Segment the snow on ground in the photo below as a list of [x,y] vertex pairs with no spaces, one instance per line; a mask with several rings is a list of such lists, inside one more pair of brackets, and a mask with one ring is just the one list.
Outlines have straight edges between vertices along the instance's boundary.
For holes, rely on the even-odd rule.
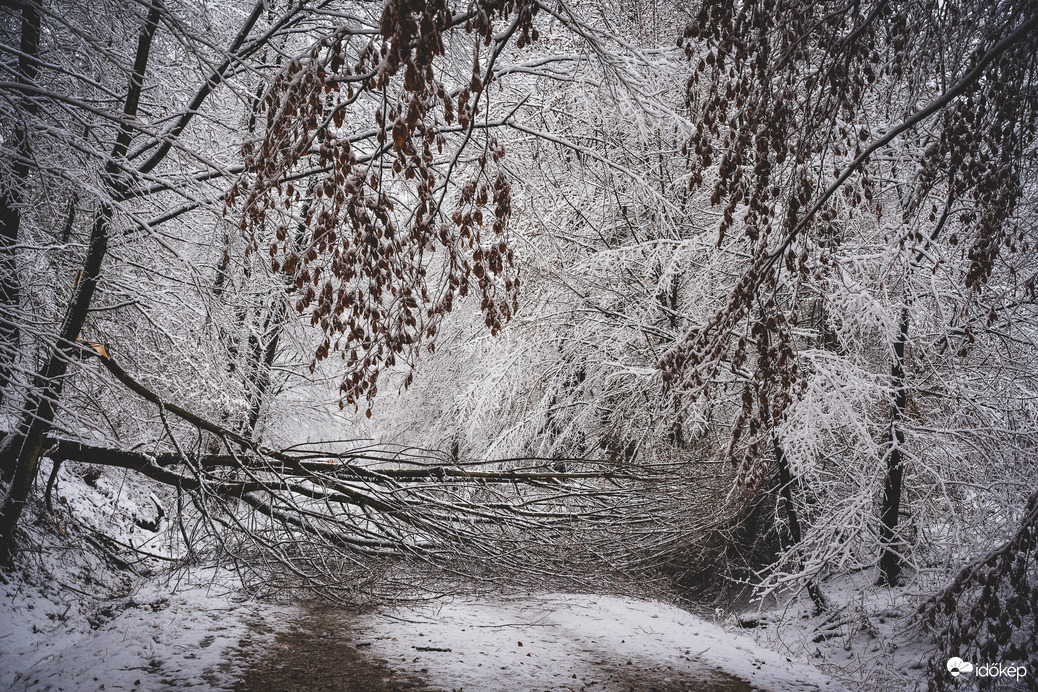
[[12,583],[3,589],[0,617],[0,689],[21,690],[156,690],[182,687],[227,688],[238,675],[237,650],[263,647],[271,637],[269,621],[275,614],[271,606],[237,600],[230,594],[206,584],[194,584],[170,593],[168,586],[158,582],[148,582],[129,597],[102,601],[84,611],[79,608],[77,595],[49,589],[37,590]]
[[[732,624],[739,622],[760,644],[795,658],[805,658],[849,687],[877,692],[907,692],[927,689],[926,667],[928,658],[934,654],[934,641],[911,619],[922,598],[917,587],[911,584],[893,589],[876,586],[874,569],[835,577],[821,585],[830,606],[826,612],[817,615],[806,594],[780,603],[772,602],[767,609],[755,608],[731,619]],[[947,658],[958,652],[942,652]]]
[[[733,690],[842,690],[818,668],[855,689],[911,690],[922,684],[927,651],[918,632],[904,627],[914,601],[900,591],[871,590],[869,573],[825,584],[835,609],[828,616],[811,617],[808,603],[795,602],[769,612],[751,612],[754,629],[740,629],[734,617],[725,629],[667,604],[619,597],[551,594],[517,597],[442,599],[437,608],[417,607],[380,614],[338,614],[356,651],[385,659],[391,668],[441,690]],[[228,688],[240,679],[241,668],[275,655],[274,634],[304,624],[303,610],[245,600],[232,573],[212,568],[165,574],[161,563],[125,546],[170,558],[169,521],[158,516],[159,501],[132,474],[66,463],[59,474],[52,513],[34,502],[22,524],[40,548],[20,555],[18,568],[0,576],[0,690],[157,690],[193,686],[205,689]]]
[[367,646],[396,670],[424,678],[433,689],[480,691],[673,689],[718,690],[839,690],[844,689],[809,664],[760,647],[748,636],[728,631],[680,609],[662,603],[607,596],[549,594],[519,598],[483,599],[455,598],[435,608],[414,608],[368,618],[361,626],[362,636],[371,637],[357,645]]
[[[0,574],[0,690],[156,690],[187,686],[213,689],[234,681],[239,648],[262,647],[271,637],[269,623],[289,610],[244,599],[232,572],[209,568],[162,575],[161,561],[144,557],[126,545],[168,557],[169,546],[162,538],[170,527],[159,515],[159,501],[132,473],[68,463],[61,468],[54,492],[52,513],[35,501],[27,507],[21,525],[38,547],[19,553],[15,569]],[[47,478],[50,463],[45,461],[42,478]]]

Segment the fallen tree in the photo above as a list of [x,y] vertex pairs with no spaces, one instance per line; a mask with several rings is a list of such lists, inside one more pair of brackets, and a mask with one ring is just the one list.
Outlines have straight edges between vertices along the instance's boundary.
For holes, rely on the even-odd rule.
[[[621,468],[609,461],[567,458],[510,458],[466,462],[445,451],[349,441],[305,444],[278,450],[267,448],[174,403],[136,380],[99,346],[79,344],[80,353],[98,363],[119,382],[156,408],[164,433],[146,450],[93,445],[84,441],[51,437],[45,441],[44,454],[54,465],[71,462],[130,470],[173,490],[177,498],[175,517],[188,559],[211,545],[223,557],[267,575],[274,566],[330,596],[354,595],[358,580],[343,579],[341,572],[351,566],[363,570],[372,557],[391,560],[413,558],[430,565],[468,573],[527,569],[536,563],[549,572],[554,558],[565,559],[560,547],[582,545],[601,567],[634,567],[640,554],[626,539],[638,535],[637,525],[658,527],[667,521],[655,503],[632,501],[637,497],[662,497],[673,477],[668,469],[640,468],[628,462]],[[202,453],[203,444],[185,445],[186,429],[217,435],[223,448],[219,453]]]

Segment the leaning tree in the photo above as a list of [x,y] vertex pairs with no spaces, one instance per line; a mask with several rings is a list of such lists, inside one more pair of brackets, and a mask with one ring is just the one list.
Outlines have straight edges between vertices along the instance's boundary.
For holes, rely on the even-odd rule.
[[[832,319],[811,322],[803,298],[824,293],[825,281],[842,280],[849,249],[867,223],[878,229],[877,237],[894,250],[901,277],[894,318],[880,344],[888,353],[886,422],[880,436],[882,471],[877,525],[881,582],[897,584],[905,559],[899,524],[905,475],[915,470],[906,461],[924,453],[909,447],[914,403],[923,397],[912,378],[913,303],[923,274],[953,275],[962,289],[951,302],[943,294],[943,339],[919,347],[960,354],[948,372],[976,366],[968,360],[978,341],[1018,344],[1006,352],[1010,358],[1028,357],[1033,321],[1033,189],[1029,186],[1038,120],[1038,14],[1029,2],[971,2],[735,3],[707,0],[698,5],[682,40],[693,70],[686,92],[699,124],[687,144],[693,188],[708,190],[723,213],[717,227],[719,241],[737,233],[748,247],[746,263],[723,308],[689,331],[660,363],[672,389],[698,396],[725,369],[750,368],[730,450],[748,487],[765,487],[776,474],[782,488],[804,489],[789,469],[779,438],[805,393],[814,366],[801,356],[803,327],[833,325]],[[949,615],[940,637],[992,661],[998,655],[1024,660],[1017,638],[1034,621],[1033,497],[1024,512],[1020,532],[996,553],[968,567],[931,612]],[[1004,411],[1014,422],[999,441],[1005,454],[1033,454],[1032,425]],[[969,595],[957,606],[947,594]]]
[[257,423],[280,370],[296,372],[294,360],[310,349],[303,367],[318,375],[338,353],[340,406],[371,406],[384,368],[412,368],[421,349],[433,350],[443,319],[465,295],[474,294],[488,332],[496,334],[515,312],[520,281],[511,244],[511,177],[502,165],[506,152],[497,136],[517,107],[491,92],[507,76],[521,80],[574,58],[545,52],[526,65],[514,57],[539,38],[534,16],[541,10],[568,27],[576,16],[524,2],[488,2],[454,8],[445,3],[395,2],[345,15],[328,3],[257,4],[196,12],[181,3],[113,4],[104,11],[28,1],[4,12],[4,147],[14,165],[3,170],[5,291],[4,405],[14,421],[0,448],[4,490],[0,539],[7,554],[44,457],[124,468],[169,487],[177,506],[176,527],[189,549],[203,540],[248,566],[272,559],[309,585],[350,589],[353,582],[328,577],[366,557],[454,558],[516,560],[535,526],[547,537],[568,535],[578,516],[607,518],[624,496],[617,484],[638,481],[589,464],[562,473],[539,460],[513,460],[477,470],[437,451],[343,446],[278,448],[257,437]]

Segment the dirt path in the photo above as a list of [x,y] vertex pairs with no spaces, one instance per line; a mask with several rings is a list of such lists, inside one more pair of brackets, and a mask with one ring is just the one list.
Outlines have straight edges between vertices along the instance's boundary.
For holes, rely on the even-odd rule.
[[[467,623],[448,617],[442,622],[395,621],[389,626],[385,617],[355,614],[314,606],[300,610],[299,618],[281,633],[265,652],[253,652],[235,689],[241,691],[354,691],[359,692],[410,691],[479,692],[539,690],[585,692],[748,692],[753,688],[745,681],[712,667],[668,665],[636,651],[619,652],[612,647],[559,630],[546,640],[543,621],[509,624],[506,632],[482,620]],[[476,639],[465,639],[465,631],[479,632]]]
[[235,688],[239,692],[281,691],[286,692],[418,692],[429,690],[420,680],[389,668],[386,661],[371,653],[371,640],[365,638],[355,615],[314,606],[300,609],[300,616],[287,630],[277,633],[273,645],[267,650],[254,655],[255,660],[244,665],[245,671]]

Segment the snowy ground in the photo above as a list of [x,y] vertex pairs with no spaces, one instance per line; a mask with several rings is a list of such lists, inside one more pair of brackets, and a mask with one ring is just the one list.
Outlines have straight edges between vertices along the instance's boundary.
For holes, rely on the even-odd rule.
[[674,607],[655,602],[603,596],[553,594],[511,599],[454,599],[436,607],[393,612],[363,621],[359,634],[391,667],[425,679],[432,689],[521,691],[538,690],[816,690],[843,689],[811,666],[757,646],[749,637],[728,631]]
[[107,599],[82,607],[83,599],[59,589],[38,589],[12,583],[3,587],[0,614],[0,690],[157,690],[193,686],[212,689],[227,688],[239,677],[243,653],[262,649],[272,638],[270,621],[286,610],[241,600],[203,584],[193,584],[171,594],[167,584],[152,581],[125,598]]
[[[251,650],[272,640],[269,623],[289,610],[244,599],[231,572],[207,569],[162,574],[165,561],[149,558],[129,547],[169,558],[170,545],[163,539],[170,527],[157,508],[160,501],[130,472],[67,463],[62,467],[53,494],[52,512],[36,501],[26,508],[21,525],[37,547],[19,554],[14,570],[0,573],[0,690],[159,690],[194,684],[203,689],[231,684],[238,676],[238,647]],[[44,480],[51,469],[47,460],[41,472]]]
[[934,643],[912,617],[922,598],[911,586],[893,589],[875,586],[874,570],[864,570],[823,582],[822,588],[829,603],[828,611],[815,615],[813,605],[805,595],[771,604],[767,610],[748,609],[742,615],[730,617],[727,624],[740,626],[760,644],[796,659],[805,659],[853,687],[874,692],[909,692],[927,689],[926,668],[927,660],[933,653]]
[[[498,690],[502,692],[540,690],[706,690],[740,692],[751,690],[843,690],[813,667],[758,646],[747,636],[732,633],[679,609],[659,603],[613,597],[559,594],[509,599],[456,599],[438,606],[363,615],[333,613],[341,625],[338,641],[315,641],[325,633],[314,633],[314,646],[355,649],[361,655],[385,660],[385,667],[432,690]],[[171,595],[154,583],[121,603],[108,602],[106,614],[71,612],[74,599],[49,598],[14,585],[5,590],[0,640],[0,690],[159,690],[194,686],[212,689],[232,689],[244,671],[279,653],[272,634],[303,618],[301,609],[267,606],[217,593],[198,583]]]
[[[925,649],[912,644],[914,633],[899,628],[909,607],[876,594],[866,603],[867,583],[828,588],[839,609],[831,622],[809,616],[800,604],[765,614],[755,628],[742,628],[734,617],[720,626],[660,602],[597,595],[547,594],[525,596],[440,599],[435,606],[361,614],[327,610],[314,620],[314,606],[293,608],[244,599],[230,572],[211,569],[166,573],[165,564],[126,547],[169,557],[168,522],[157,516],[157,500],[131,475],[107,469],[98,477],[86,467],[69,464],[60,471],[52,512],[35,503],[22,522],[38,549],[20,555],[17,569],[0,575],[0,690],[159,690],[193,686],[203,689],[274,689],[261,682],[279,657],[289,660],[280,670],[296,669],[300,689],[340,689],[337,671],[366,666],[373,677],[391,674],[379,689],[396,690],[405,679],[412,689],[525,691],[530,690],[844,690],[817,668],[857,689],[913,689],[920,681]],[[323,648],[324,686],[314,687],[313,671],[299,670],[298,652],[307,648]]]

